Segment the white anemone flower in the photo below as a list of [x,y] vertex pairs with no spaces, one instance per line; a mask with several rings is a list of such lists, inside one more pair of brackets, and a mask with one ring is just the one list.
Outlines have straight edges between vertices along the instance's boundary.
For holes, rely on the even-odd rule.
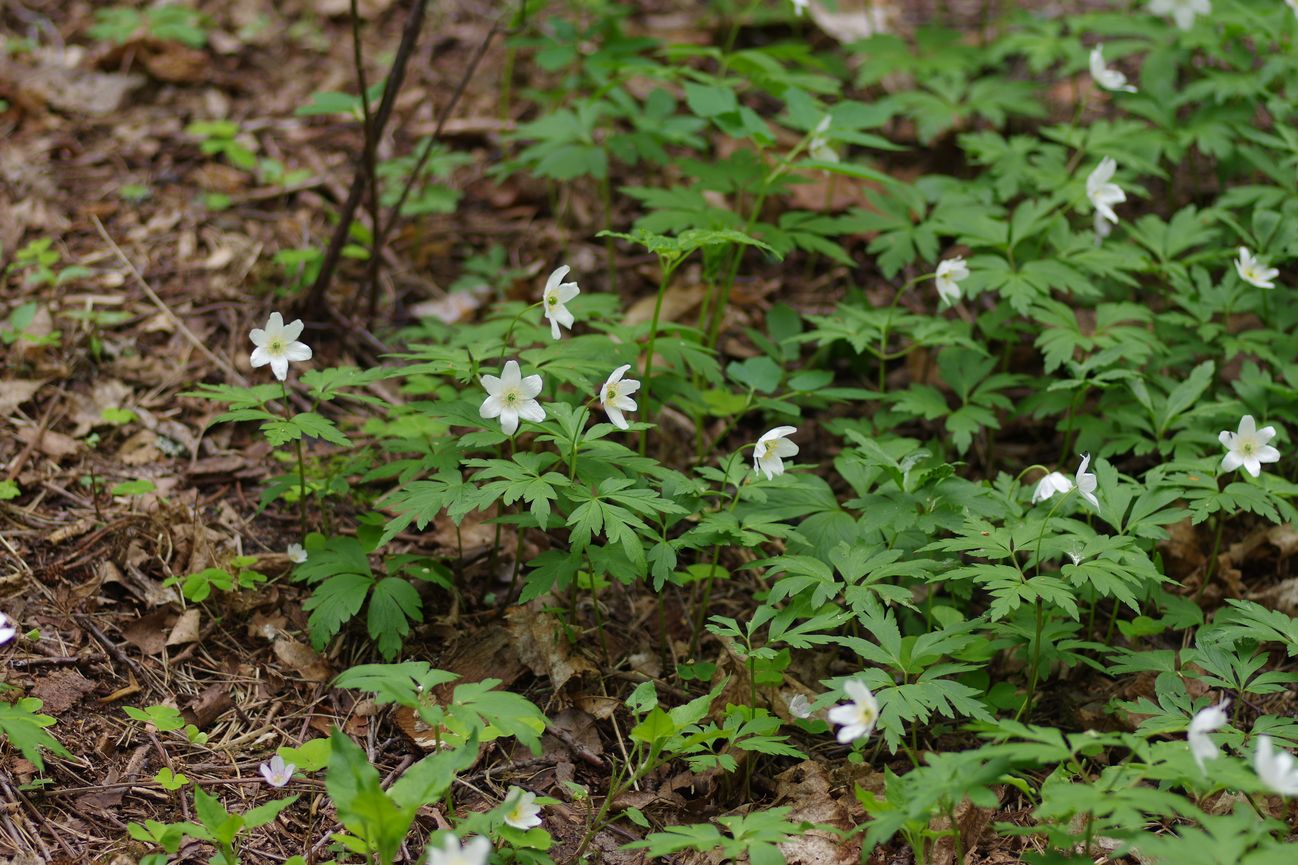
[[788,699],[788,709],[790,714],[796,718],[805,720],[810,718],[812,714],[811,703],[805,694],[799,693]]
[[844,692],[851,702],[837,705],[830,709],[827,716],[829,721],[841,726],[837,733],[837,741],[845,744],[869,736],[878,720],[879,708],[877,700],[865,682],[853,679],[844,683]]
[[1148,8],[1151,13],[1159,15],[1170,15],[1179,29],[1185,30],[1191,29],[1198,15],[1207,15],[1211,14],[1212,9],[1210,0],[1150,0]]
[[449,835],[441,847],[430,847],[426,865],[486,865],[491,852],[491,843],[486,837],[475,836],[462,845],[457,837]]
[[1116,184],[1111,182],[1117,167],[1116,161],[1111,157],[1105,157],[1087,178],[1086,187],[1087,196],[1097,213],[1104,219],[1115,224],[1120,220],[1112,208],[1113,204],[1124,202],[1126,198],[1124,191]]
[[286,381],[289,363],[305,361],[312,358],[312,349],[304,343],[297,340],[305,327],[300,318],[286,325],[280,312],[272,312],[269,316],[265,327],[251,330],[249,336],[255,347],[250,357],[251,366],[256,368],[269,364],[275,377],[281,381]]
[[521,376],[518,363],[511,359],[504,366],[501,376],[481,375],[480,382],[489,395],[480,406],[480,416],[485,419],[500,417],[502,431],[507,435],[512,435],[517,431],[520,419],[539,423],[545,419],[545,411],[535,398],[544,389],[541,375]]
[[1061,472],[1056,471],[1048,474],[1038,482],[1032,497],[1032,504],[1048,500],[1057,494],[1065,494],[1073,489],[1073,481]]
[[638,407],[637,402],[630,397],[641,388],[641,382],[633,379],[623,379],[624,374],[630,369],[630,364],[621,366],[614,370],[602,386],[597,396],[610,420],[618,429],[627,430],[629,425],[623,413],[636,411]]
[[4,645],[14,639],[17,634],[17,629],[13,623],[4,613],[0,613],[0,645]]
[[839,158],[837,153],[830,144],[827,133],[831,124],[831,117],[827,115],[816,125],[808,144],[808,153],[814,160],[837,163]]
[[308,559],[308,554],[302,545],[298,543],[290,543],[286,549],[286,555],[289,560],[294,563],[299,564],[305,563]]
[[1075,484],[1081,496],[1095,508],[1099,509],[1099,502],[1095,492],[1097,488],[1097,479],[1095,474],[1087,471],[1091,458],[1089,453],[1082,456],[1081,462],[1075,476]]
[[955,304],[961,298],[961,291],[958,283],[969,276],[970,272],[963,257],[955,257],[939,262],[935,276],[935,285],[942,300],[949,304]]
[[1229,721],[1225,710],[1230,704],[1230,699],[1225,699],[1219,704],[1207,707],[1196,713],[1192,719],[1187,732],[1187,738],[1190,750],[1201,771],[1205,769],[1205,761],[1216,758],[1220,753],[1219,749],[1207,734],[1220,729]]
[[796,455],[799,451],[798,446],[787,438],[798,430],[793,426],[781,426],[768,431],[759,438],[755,446],[754,457],[754,470],[765,475],[768,480],[784,473],[785,469],[783,459]]
[[543,821],[540,816],[541,808],[536,802],[536,794],[515,787],[510,790],[507,798],[508,808],[504,817],[504,822],[511,827],[524,831],[541,825]]
[[1298,17],[1298,0],[1284,0],[1287,4],[1296,17]]
[[276,754],[267,762],[262,764],[259,770],[268,785],[277,788],[281,788],[288,784],[297,768],[294,764],[286,762],[281,755]]
[[1133,93],[1137,92],[1137,88],[1127,83],[1126,75],[1119,70],[1113,69],[1106,66],[1103,55],[1103,44],[1097,44],[1090,53],[1090,68],[1091,74],[1097,85],[1105,90]]
[[1237,273],[1242,280],[1256,287],[1266,289],[1275,289],[1274,279],[1279,275],[1279,270],[1275,268],[1266,266],[1258,257],[1252,255],[1248,247],[1238,247],[1238,259],[1234,262]]
[[561,338],[560,326],[571,328],[574,322],[574,316],[565,305],[581,292],[576,282],[562,282],[570,270],[569,265],[562,265],[551,273],[544,288],[542,301],[544,316],[550,321],[552,338],[556,340]]
[[1242,467],[1255,478],[1260,476],[1262,463],[1272,463],[1278,461],[1280,457],[1279,451],[1267,443],[1277,434],[1273,425],[1257,429],[1255,419],[1250,415],[1245,415],[1241,418],[1237,432],[1223,431],[1219,432],[1219,440],[1228,450],[1222,461],[1221,470],[1232,471]]
[[1293,755],[1282,749],[1274,750],[1271,738],[1266,735],[1258,735],[1254,756],[1254,768],[1263,784],[1272,791],[1284,796],[1298,796],[1298,766]]

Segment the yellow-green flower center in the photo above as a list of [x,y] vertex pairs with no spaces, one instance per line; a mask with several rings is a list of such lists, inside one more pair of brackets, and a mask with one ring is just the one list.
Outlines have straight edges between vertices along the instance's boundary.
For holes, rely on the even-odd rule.
[[546,298],[546,303],[551,306],[554,306],[558,304],[558,297],[552,294]]
[[271,337],[268,341],[266,348],[268,353],[272,355],[279,355],[284,353],[286,349],[285,340],[281,337]]

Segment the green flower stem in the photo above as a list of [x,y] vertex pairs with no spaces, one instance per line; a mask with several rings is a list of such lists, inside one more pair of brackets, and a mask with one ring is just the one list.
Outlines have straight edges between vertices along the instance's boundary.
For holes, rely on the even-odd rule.
[[[1034,699],[1039,679],[1039,673],[1041,649],[1041,641],[1044,628],[1044,612],[1040,596],[1035,599],[1035,634],[1032,649],[1032,658],[1028,693],[1016,716],[1016,720],[1021,718],[1027,707]],[[1040,550],[1045,531],[1058,508],[1076,489],[1075,484],[1072,489],[1060,496],[1047,514],[1037,538],[1035,554],[1035,563],[1036,573],[1040,575],[1041,563]]]
[[[298,467],[299,483],[298,503],[302,537],[305,538],[308,532],[308,523],[306,499],[307,491],[305,478],[304,455],[301,434],[295,440],[295,448]],[[281,380],[283,397],[284,415],[286,421],[291,421],[291,413],[290,400],[286,380]]]
[[498,357],[498,363],[503,363],[505,355],[511,345],[512,339],[512,334],[516,326],[523,316],[532,310],[542,306],[543,301],[538,301],[525,308],[518,313],[511,322],[501,346],[500,353]]
[[[903,294],[919,282],[937,277],[935,273],[929,273],[911,278],[898,288],[888,309],[888,315],[881,331],[879,352],[876,354],[879,360],[878,387],[880,394],[886,394],[886,360],[890,358],[887,349],[893,315]],[[890,357],[899,357],[909,353],[908,349]]]
[[[692,658],[697,653],[706,619],[715,580],[715,573],[718,567],[722,546],[716,543],[710,566],[705,579],[702,601],[697,607],[689,654]],[[732,511],[742,490],[742,482],[735,484],[735,491],[726,507],[727,512]],[[724,475],[729,476],[734,464],[734,460],[751,445],[747,445],[732,454],[727,463]]]
[[1209,583],[1215,574],[1224,525],[1222,511],[1218,510],[1215,516],[1215,522],[1214,537],[1211,554],[1207,563],[1205,573],[1200,585],[1197,590],[1194,598],[1196,605],[1198,605]]
[[[642,410],[645,417],[649,417],[651,412],[651,398],[652,378],[656,340],[665,294],[674,273],[684,258],[670,262],[660,257],[660,266],[662,273],[652,316],[643,371],[641,376],[642,384]],[[643,455],[647,453],[647,429],[641,432],[639,452]]]

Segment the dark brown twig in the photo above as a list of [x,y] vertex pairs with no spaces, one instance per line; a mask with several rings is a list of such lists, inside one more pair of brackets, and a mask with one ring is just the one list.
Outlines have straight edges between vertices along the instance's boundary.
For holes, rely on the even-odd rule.
[[380,210],[379,182],[377,174],[377,144],[373,114],[368,93],[360,31],[360,17],[357,0],[350,0],[350,9],[353,46],[353,57],[362,106],[364,134],[363,168],[369,190],[369,206],[371,218],[371,264],[367,269],[367,275],[370,285],[370,295],[372,299],[378,295],[378,270],[377,263],[382,245],[379,238],[381,221]]
[[[304,312],[317,319],[327,318],[325,296],[348,236],[350,226],[366,186],[366,175],[363,153],[357,160],[358,166],[347,197],[339,213],[339,221],[321,264],[319,272],[302,306]],[[379,107],[373,119],[372,132],[376,141],[381,137],[395,105],[396,98],[405,76],[406,68],[423,26],[429,0],[416,0],[407,19],[399,46],[393,62]]]
[[376,251],[369,263],[371,292],[367,314],[369,323],[373,323],[377,307],[377,274],[378,262],[377,251],[383,247],[392,230],[400,220],[402,210],[432,152],[433,146],[440,138],[446,123],[460,100],[492,41],[502,28],[498,19],[489,30],[458,83],[451,97],[439,114],[436,125],[431,135],[427,138],[412,170],[408,176],[386,223],[376,232],[374,247]]

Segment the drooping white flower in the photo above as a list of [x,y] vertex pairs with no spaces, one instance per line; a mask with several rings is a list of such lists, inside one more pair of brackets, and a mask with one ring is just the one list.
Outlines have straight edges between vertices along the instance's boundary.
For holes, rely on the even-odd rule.
[[811,0],[791,0],[795,10],[795,14],[800,17],[803,15]]
[[571,268],[567,265],[562,265],[551,273],[544,288],[542,301],[544,316],[550,321],[552,338],[556,340],[561,338],[560,325],[571,329],[574,322],[574,316],[565,305],[581,292],[576,282],[562,282]]
[[1275,427],[1269,426],[1257,429],[1255,419],[1250,415],[1245,415],[1241,418],[1237,432],[1223,431],[1219,432],[1219,440],[1228,450],[1222,461],[1221,467],[1222,471],[1232,471],[1242,467],[1255,478],[1260,476],[1262,463],[1272,463],[1278,461],[1280,457],[1279,451],[1268,443],[1276,434]]
[[1114,183],[1110,182],[1116,171],[1116,161],[1111,157],[1105,157],[1089,176],[1086,182],[1087,196],[1098,214],[1105,219],[1115,224],[1120,220],[1112,208],[1113,204],[1124,202],[1126,197],[1122,189]]
[[481,836],[475,836],[462,845],[458,838],[452,835],[447,837],[442,846],[430,848],[426,865],[486,865],[491,851],[490,840]]
[[1254,768],[1263,784],[1269,789],[1284,796],[1298,796],[1298,766],[1293,755],[1284,749],[1274,750],[1271,738],[1266,735],[1258,735],[1254,756]]
[[837,740],[841,743],[848,743],[870,735],[879,716],[878,702],[869,688],[863,681],[853,679],[844,683],[844,692],[851,702],[837,705],[830,709],[827,716],[829,721],[841,726],[837,733]]
[[1275,268],[1266,266],[1260,259],[1252,255],[1248,247],[1239,247],[1238,251],[1239,255],[1234,264],[1240,278],[1253,286],[1265,289],[1275,289],[1274,279],[1279,275],[1279,270]]
[[838,155],[830,144],[827,133],[831,123],[831,117],[826,114],[814,129],[808,145],[808,153],[815,160],[838,163],[839,159]]
[[305,563],[308,559],[308,554],[302,545],[297,543],[292,543],[287,546],[286,551],[287,558],[292,562],[298,564]]
[[289,363],[310,360],[313,352],[305,343],[296,340],[305,328],[300,318],[286,325],[280,312],[272,312],[269,316],[265,327],[251,330],[249,336],[255,347],[250,357],[251,366],[256,368],[269,364],[277,379],[284,381],[287,377]]
[[262,764],[259,770],[268,785],[277,788],[282,787],[289,783],[297,767],[291,763],[286,763],[282,756],[276,754],[267,762]]
[[488,395],[480,406],[480,416],[485,419],[500,417],[502,431],[507,435],[514,435],[521,419],[539,423],[545,419],[545,412],[535,397],[541,393],[543,384],[541,376],[535,374],[522,378],[517,361],[511,360],[505,364],[500,377],[484,374],[479,378]]
[[806,720],[811,717],[812,711],[810,702],[804,694],[798,693],[788,700],[788,709],[791,715],[797,718]]
[[961,298],[961,292],[958,283],[969,276],[970,272],[963,257],[958,256],[940,262],[937,268],[935,276],[935,284],[941,299],[950,304],[956,303]]
[[1150,0],[1148,8],[1151,13],[1161,15],[1170,15],[1180,30],[1190,30],[1197,16],[1211,14],[1212,9],[1210,0]]
[[630,397],[641,388],[641,382],[633,379],[623,379],[624,374],[631,368],[629,364],[616,368],[603,385],[597,395],[611,422],[620,429],[627,430],[629,425],[623,413],[637,410],[637,402]]
[[1103,44],[1097,44],[1090,53],[1090,70],[1093,78],[1098,86],[1106,90],[1133,93],[1137,92],[1137,88],[1127,83],[1127,79],[1124,73],[1118,70],[1107,67],[1103,57]]
[[1187,732],[1187,738],[1190,750],[1201,771],[1204,770],[1206,760],[1213,759],[1219,756],[1220,752],[1217,746],[1207,734],[1223,727],[1229,721],[1225,710],[1230,704],[1230,699],[1224,699],[1221,703],[1201,709],[1192,719]]
[[1099,211],[1095,211],[1093,218],[1094,240],[1097,247],[1101,246],[1104,239],[1112,233],[1112,225],[1107,221]]
[[1073,489],[1073,482],[1065,474],[1056,471],[1048,474],[1038,482],[1032,497],[1032,504],[1048,500],[1058,493],[1067,493]]
[[798,431],[793,426],[781,426],[768,431],[759,438],[755,446],[754,457],[754,470],[765,475],[768,480],[784,473],[783,458],[795,456],[799,451],[798,446],[786,438]]
[[17,629],[13,623],[4,613],[0,613],[0,645],[4,645],[13,639],[17,634]]
[[540,825],[543,821],[540,816],[541,808],[536,803],[536,795],[516,787],[512,787],[507,798],[508,807],[504,819],[506,824],[517,829],[525,831]]
[[1094,507],[1099,508],[1099,502],[1095,492],[1097,488],[1097,479],[1095,474],[1087,471],[1091,458],[1089,453],[1082,456],[1081,462],[1077,470],[1074,481],[1081,496]]

